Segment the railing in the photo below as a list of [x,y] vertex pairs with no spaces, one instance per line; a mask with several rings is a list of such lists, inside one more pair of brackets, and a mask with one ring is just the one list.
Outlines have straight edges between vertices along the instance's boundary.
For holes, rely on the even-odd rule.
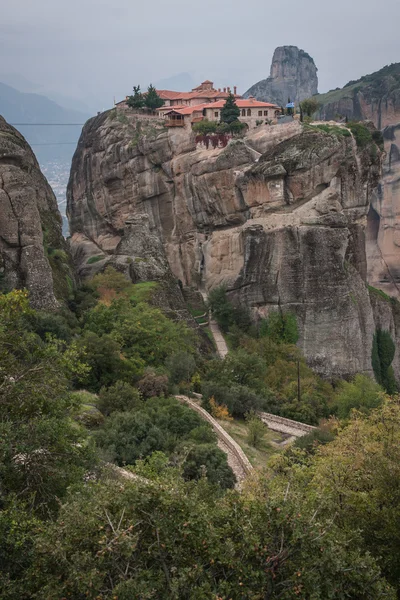
[[183,127],[184,125],[184,120],[182,119],[178,120],[172,119],[166,120],[165,125],[165,126],[170,127]]

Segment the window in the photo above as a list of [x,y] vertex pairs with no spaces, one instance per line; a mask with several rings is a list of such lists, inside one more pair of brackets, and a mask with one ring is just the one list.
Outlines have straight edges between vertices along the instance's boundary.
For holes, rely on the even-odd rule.
[[267,118],[268,114],[268,110],[265,110],[264,112],[264,116],[266,116]]
[[241,115],[244,117],[246,116],[246,113],[245,109],[242,109]]
[[247,109],[247,116],[251,116],[251,109]]
[[219,114],[217,110],[215,113],[214,111],[214,117],[218,117]]
[[262,114],[262,111],[260,111],[262,110],[258,111],[258,116],[260,116],[261,118]]

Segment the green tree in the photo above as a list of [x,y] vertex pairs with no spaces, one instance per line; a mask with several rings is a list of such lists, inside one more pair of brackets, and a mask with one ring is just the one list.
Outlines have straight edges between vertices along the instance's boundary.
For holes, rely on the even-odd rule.
[[107,416],[116,411],[131,411],[134,409],[138,409],[142,404],[141,397],[139,391],[127,382],[119,380],[113,385],[107,388],[103,387],[100,391],[99,398],[97,404],[98,409],[106,416]]
[[333,401],[337,408],[337,416],[342,419],[348,418],[352,409],[356,409],[363,412],[367,412],[374,408],[376,408],[382,403],[383,397],[383,391],[379,384],[369,377],[358,373],[351,382],[344,381],[340,381],[335,392]]
[[51,340],[44,342],[35,334],[26,329],[25,316],[30,313],[27,294],[21,290],[0,297],[0,405],[1,409],[0,432],[0,506],[6,505],[13,496],[33,507],[39,514],[48,514],[56,510],[69,485],[79,480],[92,463],[92,455],[85,430],[72,421],[69,415],[75,410],[75,404],[69,392],[68,379],[72,373],[83,372],[79,354],[74,347],[63,346]]
[[35,548],[35,560],[25,587],[37,600],[58,600],[62,598],[95,598],[127,600],[138,598],[212,600],[216,598],[290,600],[297,598],[340,600],[346,598],[372,600],[395,600],[395,594],[382,577],[376,564],[370,555],[359,552],[333,520],[323,520],[315,511],[299,505],[297,497],[287,492],[273,496],[260,489],[248,494],[231,493],[223,495],[202,479],[197,483],[159,478],[150,484],[140,480],[118,484],[114,481],[90,485],[63,507],[59,519],[48,526],[38,538]]
[[247,420],[248,442],[251,446],[255,447],[259,447],[265,435],[266,427],[257,415],[253,413],[247,414]]
[[268,317],[261,322],[259,333],[261,337],[266,336],[270,337],[276,343],[296,344],[299,337],[296,315],[290,312],[283,313],[281,312],[272,312]]
[[145,96],[145,106],[149,109],[153,110],[153,111],[160,107],[164,105],[164,100],[160,98],[155,87],[151,84],[150,84],[148,88],[147,92]]
[[312,97],[302,101],[300,104],[300,108],[303,114],[308,117],[312,117],[319,107],[319,103],[317,99]]
[[234,321],[234,308],[227,297],[227,291],[225,286],[222,285],[210,291],[208,298],[208,305],[213,315],[221,329],[226,332],[233,323]]
[[386,578],[400,591],[400,531],[398,525],[400,518],[400,408],[399,397],[385,400],[383,406],[366,415],[355,413],[350,424],[339,433],[335,440],[321,449],[315,460],[315,474],[311,485],[316,495],[315,503],[333,517],[344,531],[360,530],[363,538],[364,548],[376,557]]
[[221,109],[220,119],[221,123],[231,124],[239,119],[240,114],[240,110],[236,103],[235,96],[230,92],[226,100],[224,105]]
[[397,385],[395,379],[393,370],[391,366],[394,358],[396,347],[388,331],[378,329],[375,334],[373,339],[372,356],[372,365],[377,382],[382,385],[389,394],[394,394],[397,390]]
[[135,109],[139,109],[143,108],[145,104],[145,100],[143,95],[140,90],[140,85],[136,86],[133,86],[133,95],[129,96],[126,103],[131,108]]

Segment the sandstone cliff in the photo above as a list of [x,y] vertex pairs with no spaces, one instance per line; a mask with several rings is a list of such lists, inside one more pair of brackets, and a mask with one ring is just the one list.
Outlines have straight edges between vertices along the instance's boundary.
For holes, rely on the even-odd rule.
[[34,154],[21,134],[0,117],[0,289],[7,290],[26,287],[30,293],[31,304],[36,308],[53,309],[58,306],[57,298],[66,297],[73,282],[70,270],[66,243],[62,235],[62,223],[55,196],[40,169]]
[[385,158],[383,166],[383,178],[372,198],[371,207],[368,216],[367,239],[368,280],[373,286],[382,290],[391,296],[400,297],[400,160],[400,124],[386,127],[383,132],[385,148]]
[[74,158],[68,192],[68,210],[71,232],[71,248],[80,275],[89,275],[110,262],[123,268],[135,280],[167,277],[170,270],[186,286],[209,289],[225,282],[233,301],[250,307],[254,316],[264,316],[271,310],[289,310],[296,313],[300,331],[300,344],[310,364],[326,376],[344,376],[359,372],[371,373],[371,342],[379,320],[384,314],[394,338],[400,331],[390,305],[381,297],[370,298],[366,282],[365,225],[370,203],[380,175],[380,151],[374,146],[358,149],[353,137],[298,124],[259,127],[243,140],[232,140],[226,148],[211,150],[196,147],[193,135],[185,129],[168,129],[154,119],[139,119],[128,111],[118,112],[113,110],[90,121],[84,129]]
[[321,104],[320,117],[325,120],[336,119],[340,117],[346,117],[350,120],[371,120],[378,129],[400,122],[400,63],[395,63],[369,75],[363,77],[356,81],[349,82],[344,88],[333,90],[325,94],[318,95],[317,99]]
[[271,65],[270,76],[266,79],[262,80],[250,87],[244,95],[245,98],[253,96],[260,101],[273,102],[281,106],[285,106],[289,99],[297,104],[301,101],[318,93],[318,84],[317,69],[313,60],[305,51],[301,50],[295,46],[285,46],[276,48]]

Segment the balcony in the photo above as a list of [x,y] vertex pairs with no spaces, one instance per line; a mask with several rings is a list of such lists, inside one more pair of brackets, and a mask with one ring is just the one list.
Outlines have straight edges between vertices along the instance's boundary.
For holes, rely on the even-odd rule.
[[166,127],[184,127],[184,120],[182,117],[179,119],[174,119],[172,118],[166,119],[165,124]]

